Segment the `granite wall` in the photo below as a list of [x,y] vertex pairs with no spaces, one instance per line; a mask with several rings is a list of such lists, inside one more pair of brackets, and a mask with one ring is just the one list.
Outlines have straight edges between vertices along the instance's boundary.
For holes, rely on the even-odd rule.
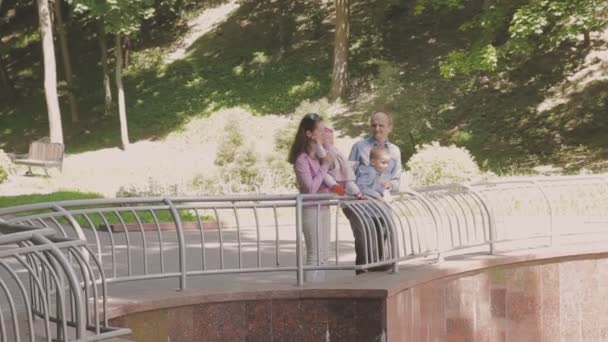
[[220,341],[283,341],[287,342],[334,341],[385,341],[386,332],[384,299],[352,299],[295,299],[259,300],[198,304],[187,306],[168,308],[132,314],[111,320],[112,325],[130,327],[133,332],[132,339],[136,341],[154,342],[203,341],[207,342]]
[[408,341],[516,342],[531,342],[550,341],[577,342],[608,341],[608,260],[601,258],[590,259],[560,258],[543,263],[533,262],[495,267],[478,272],[440,279],[405,290],[387,299],[387,319],[389,342]]
[[[231,298],[192,302],[188,304],[165,301],[164,306],[131,313],[111,320],[113,325],[130,327],[133,331],[132,340],[149,342],[160,341],[301,341],[424,342],[428,341],[465,342],[562,342],[579,342],[608,341],[608,253],[580,256],[551,257],[546,259],[502,264],[480,264],[470,271],[447,272],[431,265],[425,267],[427,273],[423,278],[412,272],[408,281],[404,283],[406,269],[397,275],[383,275],[387,288],[382,294],[361,288],[357,291],[330,289],[316,289],[311,292],[295,288],[288,291],[289,299],[272,292],[260,297],[239,299]],[[380,280],[368,277],[375,285]]]

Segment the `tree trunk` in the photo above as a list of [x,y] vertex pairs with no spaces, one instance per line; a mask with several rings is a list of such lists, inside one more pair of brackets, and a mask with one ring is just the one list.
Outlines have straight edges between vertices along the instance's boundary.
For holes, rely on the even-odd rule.
[[43,53],[44,77],[44,83],[49,121],[50,141],[63,144],[63,136],[60,110],[57,92],[56,65],[55,55],[53,42],[52,27],[49,9],[49,5],[48,0],[38,0],[38,8],[39,20]]
[[[5,94],[7,98],[14,99],[16,95],[16,91],[13,83],[8,72],[2,55],[3,47],[0,40],[0,81],[2,85],[2,89],[4,89],[3,93]],[[1,5],[2,1],[0,0],[0,7]]]
[[75,123],[79,121],[78,105],[74,91],[75,87],[74,76],[72,70],[66,34],[62,17],[61,4],[61,0],[55,0],[54,6],[56,30],[58,34],[62,58],[64,74],[67,86],[68,97],[72,122]]
[[296,28],[294,8],[294,5],[297,0],[278,0],[277,6],[278,8],[278,40],[283,51],[284,52],[290,51],[292,49],[293,39],[294,32]]
[[350,11],[350,0],[335,0],[335,8],[336,12],[335,25],[335,35],[334,56],[334,60],[332,76],[332,83],[329,96],[330,100],[335,100],[343,96],[347,85],[348,77],[347,69],[348,65],[348,50]]
[[590,32],[589,31],[585,31],[583,32],[584,40],[584,47],[589,47],[591,44]]
[[118,32],[115,37],[115,41],[116,73],[116,81],[118,96],[119,116],[121,135],[121,146],[123,150],[127,150],[129,143],[126,112],[125,98],[123,85],[122,80],[122,55],[121,36]]
[[112,106],[112,95],[110,82],[110,78],[108,66],[108,52],[106,40],[106,34],[102,24],[100,24],[99,29],[99,41],[101,53],[101,63],[103,76],[104,98],[104,115],[108,115],[110,113]]
[[124,57],[122,66],[126,69],[128,67],[130,60],[130,41],[128,37],[125,37],[123,45],[123,55]]
[[1,55],[0,58],[0,80],[2,83],[2,88],[6,90],[3,92],[7,95],[5,96],[9,98],[14,98],[16,92],[13,84],[7,71],[3,60]]

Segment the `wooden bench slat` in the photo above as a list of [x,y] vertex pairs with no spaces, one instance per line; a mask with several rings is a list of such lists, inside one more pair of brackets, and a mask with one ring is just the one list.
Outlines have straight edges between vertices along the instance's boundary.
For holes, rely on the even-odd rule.
[[62,168],[64,153],[64,145],[57,143],[51,143],[36,141],[30,144],[29,148],[29,152],[26,158],[18,159],[14,161],[15,164],[19,164],[31,166],[38,166],[45,167],[45,172],[47,167],[52,167],[56,166]]

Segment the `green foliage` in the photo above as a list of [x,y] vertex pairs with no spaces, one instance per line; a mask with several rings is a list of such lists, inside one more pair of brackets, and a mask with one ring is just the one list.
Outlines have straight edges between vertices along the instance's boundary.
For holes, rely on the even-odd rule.
[[309,113],[315,113],[321,116],[325,120],[329,120],[340,116],[346,114],[347,110],[347,106],[338,100],[330,103],[326,97],[320,99],[314,100],[303,100],[294,111],[293,116],[296,120],[300,120],[303,116]]
[[240,125],[235,121],[230,121],[224,128],[225,135],[223,137],[218,148],[215,164],[221,167],[236,161],[238,157],[246,157],[247,153],[241,153],[240,149],[243,145],[244,139],[240,129]]
[[464,51],[462,50],[450,52],[444,62],[440,63],[440,74],[446,78],[452,78],[459,74],[470,74],[487,71],[492,72],[496,70],[498,66],[498,50],[492,45],[488,45],[469,51]]
[[0,184],[4,183],[8,178],[8,172],[3,168],[5,167],[0,166]]
[[109,0],[101,2],[94,0],[72,0],[75,14],[88,15],[95,18],[101,19],[105,26],[106,32],[127,36],[131,36],[139,31],[142,21],[151,17],[154,13],[154,0]]
[[224,135],[221,140],[216,157],[214,162],[219,168],[215,176],[208,178],[201,176],[196,177],[192,180],[190,186],[200,192],[213,194],[232,193],[240,193],[255,192],[260,179],[260,169],[257,164],[258,161],[253,148],[249,143],[245,141],[240,129],[240,125],[235,121],[230,121],[224,128]]
[[15,165],[12,161],[8,154],[3,151],[5,150],[0,149],[0,183],[2,183],[8,179],[8,175],[11,174],[15,173],[16,169]]
[[218,149],[215,162],[219,167],[216,173],[209,177],[198,175],[191,180],[189,185],[190,191],[197,195],[216,195],[236,193],[275,193],[290,192],[294,190],[295,179],[292,167],[285,159],[288,140],[291,144],[292,136],[290,140],[287,137],[292,128],[278,131],[275,137],[275,146],[277,151],[263,159],[257,158],[251,144],[244,139],[238,123],[230,122],[224,129],[225,134]]
[[146,184],[144,186],[130,185],[124,185],[120,187],[116,194],[116,198],[125,197],[154,197],[177,196],[181,195],[179,188],[176,184],[166,185],[150,177],[149,177]]
[[416,15],[420,15],[430,8],[432,10],[448,9],[449,10],[456,10],[464,8],[464,0],[418,0],[415,5],[414,12]]
[[286,156],[294,140],[297,129],[297,122],[294,120],[291,124],[284,128],[279,130],[275,133],[274,140],[275,149]]
[[[580,36],[602,29],[608,22],[608,5],[607,1],[587,0],[516,0],[514,1],[493,1],[489,7],[485,8],[473,19],[461,25],[460,29],[472,37],[474,41],[468,49],[451,51],[441,63],[441,74],[445,77],[453,77],[459,74],[475,74],[516,68],[539,52],[546,53],[559,48],[565,43],[576,43]],[[429,8],[436,10],[443,8],[456,9],[464,8],[465,0],[418,0],[416,14],[421,14]]]
[[[105,213],[103,218],[100,214],[94,214],[88,215],[95,229],[106,229],[106,222],[111,225],[119,225],[123,223],[128,224],[135,224],[139,223],[146,224],[154,223],[173,222],[175,221],[171,211],[167,210],[155,210],[156,221],[149,210],[141,211],[136,210],[135,213],[131,212],[120,212],[120,217],[114,213]],[[196,222],[197,220],[195,213],[187,210],[179,210],[178,213],[182,222]],[[91,228],[91,223],[82,215],[76,215],[75,220],[84,228]],[[201,220],[213,220],[213,215],[206,214],[201,217]]]
[[412,174],[412,185],[417,187],[438,184],[443,184],[460,183],[473,180],[481,176],[480,169],[467,149],[453,145],[447,147],[441,146],[436,142],[432,143],[419,146],[417,151],[406,164]]
[[104,198],[101,194],[89,192],[67,191],[60,191],[47,194],[35,194],[12,196],[0,196],[0,208],[16,206],[30,204],[48,202],[55,202],[68,200],[91,199]]
[[[201,37],[188,49],[184,58],[165,65],[165,55],[176,40],[155,40],[144,31],[155,17],[143,21],[141,36],[133,35],[130,63],[124,71],[124,80],[130,137],[133,142],[143,139],[158,139],[183,126],[190,118],[204,116],[222,108],[240,107],[261,115],[291,113],[303,100],[320,98],[328,93],[331,73],[331,55],[326,41],[331,35],[328,22],[323,22],[320,28],[321,37],[315,37],[311,29],[303,24],[313,21],[312,15],[318,16],[320,12],[327,16],[331,8],[312,0],[293,2],[293,12],[298,13],[298,18],[288,18],[295,23],[287,26],[293,42],[287,54],[276,38],[278,34],[277,17],[280,13],[278,2],[262,2],[246,1],[229,17],[215,29]],[[81,123],[64,125],[65,142],[68,153],[73,153],[114,146],[120,141],[119,122],[115,113],[103,115],[104,95],[99,64],[98,43],[94,38],[95,23],[90,23],[84,28],[77,27],[70,34],[75,43],[70,46],[74,60],[74,72],[78,77],[78,92],[81,115]],[[10,69],[30,75],[18,78],[19,92],[26,95],[16,99],[14,103],[0,102],[0,147],[23,153],[27,152],[27,142],[47,134],[46,107],[43,96],[39,96],[43,84],[39,75],[43,75],[39,59],[39,46],[29,45],[27,56],[15,49],[9,59],[17,62]],[[215,0],[185,4],[183,16],[188,16],[206,6],[214,6],[222,2]],[[61,98],[61,106],[67,106],[67,99]]]

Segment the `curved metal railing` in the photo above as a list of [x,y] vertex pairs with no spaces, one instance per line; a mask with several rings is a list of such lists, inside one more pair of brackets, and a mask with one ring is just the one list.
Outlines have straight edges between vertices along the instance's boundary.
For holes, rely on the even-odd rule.
[[[186,288],[188,277],[205,274],[290,271],[298,275],[298,284],[303,282],[302,274],[305,270],[322,269],[364,269],[381,265],[393,265],[396,272],[398,264],[414,258],[437,257],[440,261],[444,256],[482,251],[493,253],[500,251],[573,243],[597,242],[608,233],[608,179],[605,175],[526,178],[483,182],[465,185],[438,186],[406,190],[394,195],[390,203],[324,195],[263,195],[251,196],[99,199],[36,204],[0,209],[0,217],[9,223],[53,229],[63,237],[85,240],[100,263],[109,283],[162,278],[177,278],[181,289]],[[304,264],[305,247],[302,237],[301,210],[309,207],[316,208],[329,207],[331,214],[331,255],[327,263]],[[374,246],[363,265],[354,265],[353,239],[349,223],[342,214],[345,208],[353,211],[365,229],[365,245]],[[385,221],[385,239],[379,239],[375,226],[379,217]],[[382,260],[378,258],[379,249],[384,251]]]
[[127,329],[109,327],[105,313],[107,309],[106,292],[106,283],[96,258],[87,256],[90,252],[85,241],[57,237],[55,230],[49,228],[35,229],[0,222],[0,305],[0,341],[92,341],[125,335],[131,332]]

